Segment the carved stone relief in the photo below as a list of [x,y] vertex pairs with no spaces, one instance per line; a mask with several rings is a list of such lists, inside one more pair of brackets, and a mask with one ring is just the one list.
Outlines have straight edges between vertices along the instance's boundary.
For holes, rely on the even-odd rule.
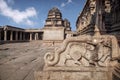
[[90,4],[89,5],[91,14],[93,15],[95,13],[96,9],[96,1],[94,0],[90,0]]
[[80,66],[87,66],[104,67],[109,66],[109,63],[112,58],[113,57],[118,55],[118,50],[117,52],[112,50],[112,49],[116,47],[116,51],[118,48],[117,42],[115,37],[111,36],[98,36],[100,37],[94,36],[90,36],[84,37],[86,36],[80,36],[82,37],[77,37],[65,40],[65,42],[63,42],[63,47],[61,47],[61,49],[56,50],[55,53],[50,53],[50,52],[46,54],[44,59],[45,59],[46,68],[47,67],[60,67],[65,66],[63,67],[67,66],[69,67]]

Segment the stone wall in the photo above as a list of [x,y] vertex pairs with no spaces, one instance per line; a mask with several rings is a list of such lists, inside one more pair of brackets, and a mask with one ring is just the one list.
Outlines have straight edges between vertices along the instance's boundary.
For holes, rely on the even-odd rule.
[[45,27],[44,29],[43,40],[64,40],[64,36],[65,32],[64,31],[64,27]]
[[85,5],[81,13],[78,18],[76,23],[77,31],[79,35],[87,34],[90,35],[94,35],[95,31],[95,27],[97,26],[101,34],[106,35],[104,34],[115,35],[117,38],[119,42],[120,40],[120,14],[120,3],[119,5],[120,1],[118,0],[87,0]]

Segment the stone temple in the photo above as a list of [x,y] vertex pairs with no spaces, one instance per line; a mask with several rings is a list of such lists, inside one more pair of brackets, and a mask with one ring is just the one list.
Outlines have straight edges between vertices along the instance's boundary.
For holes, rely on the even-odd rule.
[[47,20],[46,18],[46,22],[43,28],[41,29],[23,29],[7,25],[5,26],[1,26],[0,29],[0,41],[4,43],[5,42],[11,42],[28,41],[37,40],[52,41],[61,41],[68,37],[68,36],[72,36],[72,33],[74,32],[71,31],[70,22],[66,19],[63,20],[62,17],[62,15],[59,9],[55,7],[53,8],[50,10],[49,9]]
[[55,47],[55,45],[59,43],[60,48],[54,48],[51,52],[51,50],[47,51],[44,55],[44,67],[40,70],[35,70],[34,73],[34,79],[32,80],[120,80],[120,28],[120,0],[87,0],[85,5],[83,9],[76,22],[76,28],[77,28],[76,32],[72,32],[71,30],[70,23],[67,19],[62,19],[62,14],[59,9],[55,7],[50,10],[49,10],[47,19],[46,20],[44,27],[41,29],[28,29],[23,29],[11,26],[2,26],[0,29],[0,37],[1,43],[19,42],[24,41],[40,40],[47,45],[49,45],[45,43],[52,43],[51,47],[52,46]]

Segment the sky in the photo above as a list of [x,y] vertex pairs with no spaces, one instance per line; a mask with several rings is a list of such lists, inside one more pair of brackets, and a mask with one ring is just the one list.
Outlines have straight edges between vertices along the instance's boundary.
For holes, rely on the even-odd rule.
[[76,21],[83,8],[86,1],[87,0],[0,0],[0,26],[9,25],[21,28],[27,29],[31,29],[31,28],[35,29],[39,28],[43,28],[45,24],[45,20],[47,19],[48,11],[54,7],[56,7],[60,10],[62,14],[62,18],[65,19],[65,18],[69,20],[70,21],[72,30],[75,31],[76,29]]

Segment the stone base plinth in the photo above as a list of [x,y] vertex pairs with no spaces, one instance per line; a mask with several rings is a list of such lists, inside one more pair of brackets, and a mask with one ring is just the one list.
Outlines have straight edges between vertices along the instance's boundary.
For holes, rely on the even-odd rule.
[[44,42],[45,40],[48,41],[46,40],[53,41],[57,41],[64,40],[64,27],[46,27],[42,30],[44,30],[43,38]]
[[70,71],[72,70],[64,71],[66,70],[58,71],[53,71],[55,70],[52,71],[48,70],[50,71],[35,72],[35,80],[112,80],[112,70],[105,68],[107,69],[103,68],[105,69],[100,68],[102,69],[95,69],[88,71],[87,70],[89,69],[84,70],[80,70],[76,71],[78,70],[74,70]]

